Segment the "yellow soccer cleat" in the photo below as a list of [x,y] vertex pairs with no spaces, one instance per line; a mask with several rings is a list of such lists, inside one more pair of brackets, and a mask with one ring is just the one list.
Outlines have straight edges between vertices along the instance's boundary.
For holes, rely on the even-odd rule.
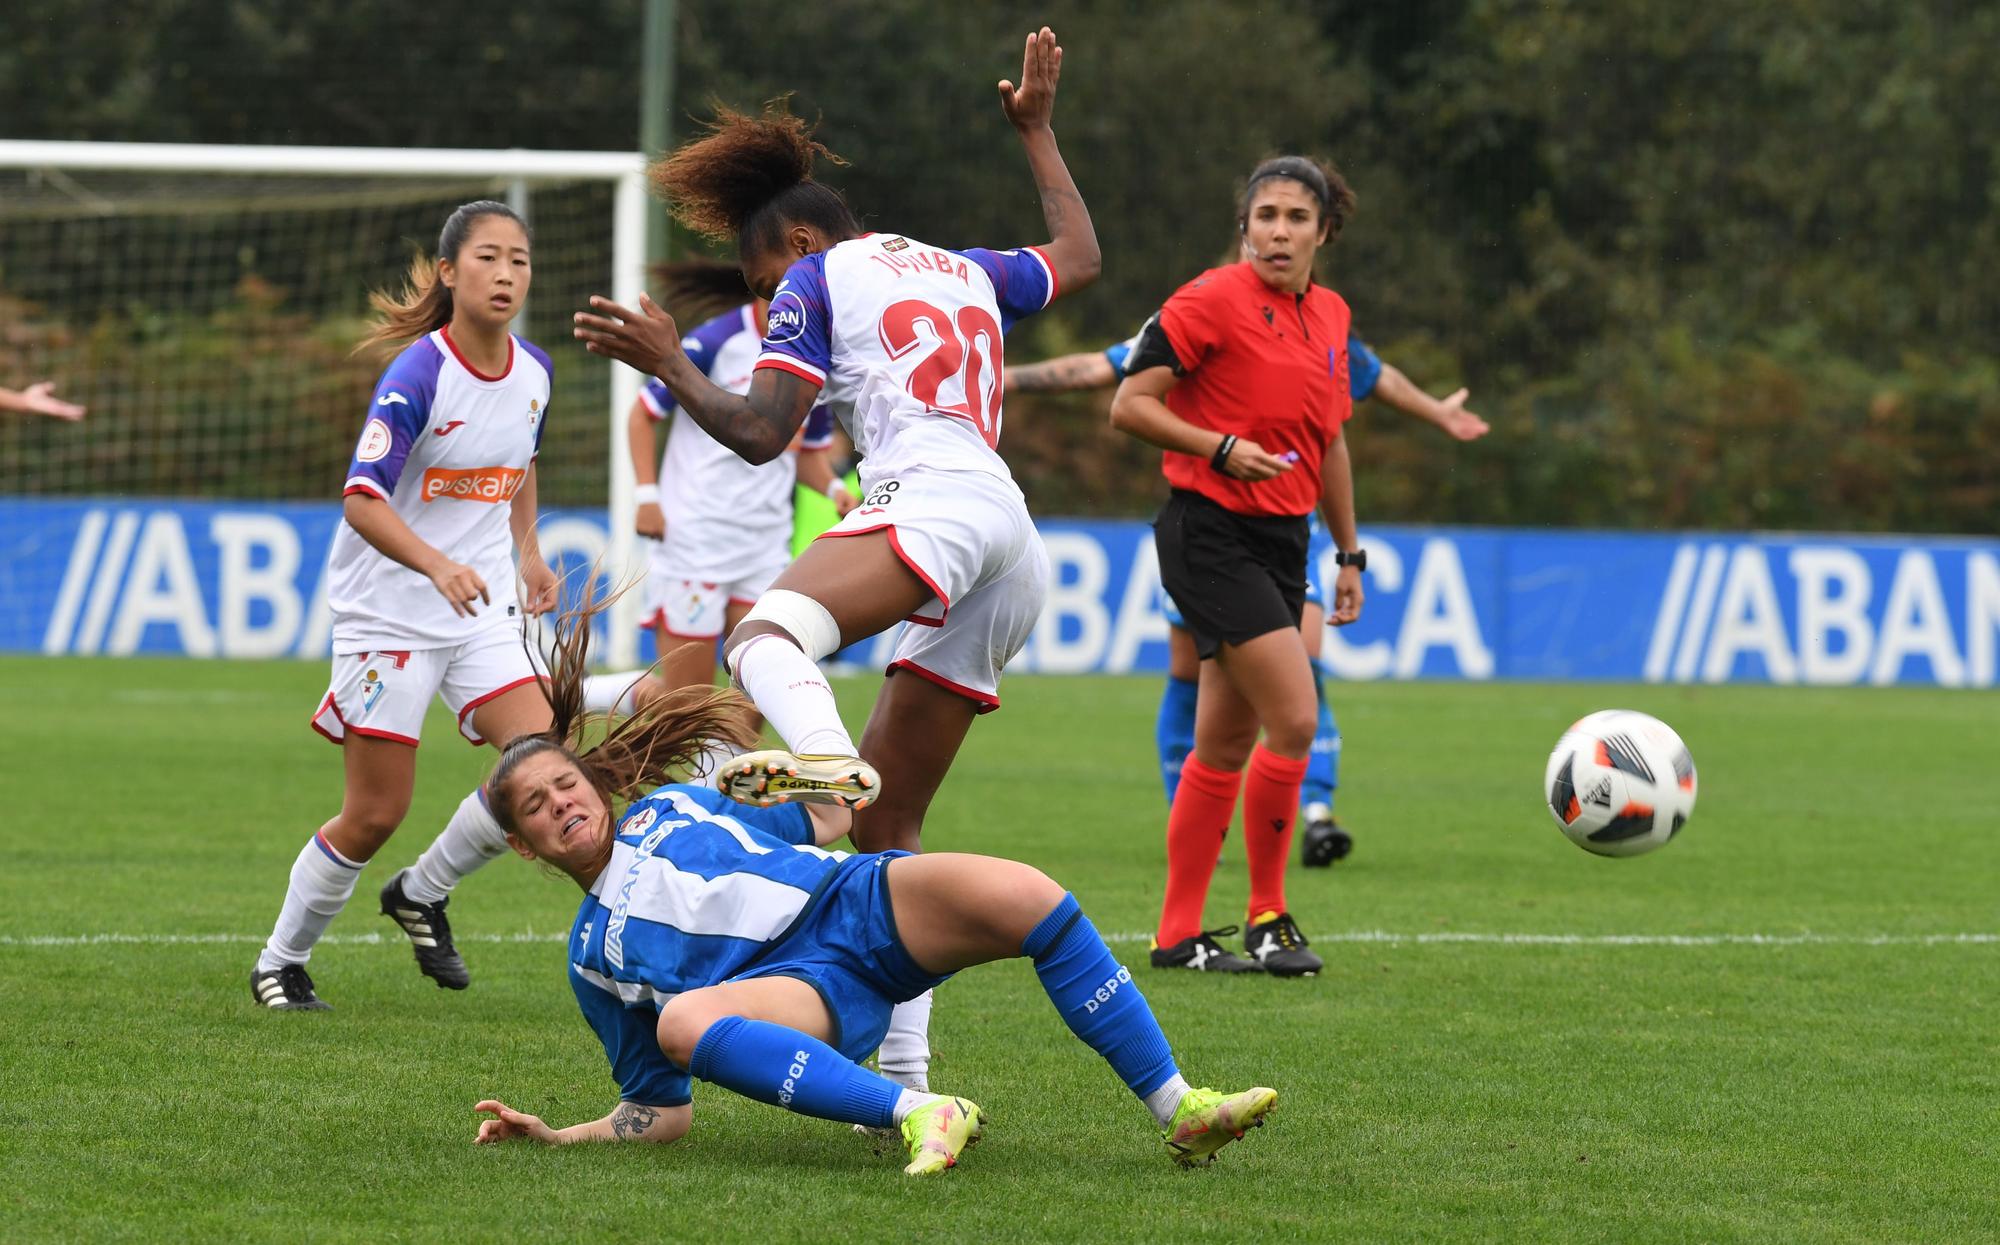
[[907,1175],[919,1176],[936,1174],[954,1166],[963,1150],[979,1140],[983,1133],[985,1122],[980,1109],[968,1100],[952,1097],[940,1097],[911,1112],[899,1127],[912,1159],[904,1169]]
[[719,767],[714,786],[736,802],[765,807],[791,802],[831,805],[860,810],[879,797],[881,781],[874,767],[859,757],[803,754],[774,749],[743,753]]
[[1191,1089],[1183,1097],[1170,1123],[1162,1132],[1163,1138],[1178,1165],[1191,1167],[1210,1164],[1219,1150],[1230,1142],[1241,1138],[1247,1129],[1261,1126],[1277,1102],[1277,1093],[1269,1088],[1258,1087],[1228,1095],[1209,1089]]

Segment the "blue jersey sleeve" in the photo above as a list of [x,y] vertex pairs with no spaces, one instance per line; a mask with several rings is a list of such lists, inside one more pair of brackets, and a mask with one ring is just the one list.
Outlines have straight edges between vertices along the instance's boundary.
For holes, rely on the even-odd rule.
[[824,449],[832,445],[835,420],[831,410],[823,405],[816,405],[809,413],[802,433],[801,449]]
[[1349,363],[1349,385],[1351,398],[1356,401],[1365,400],[1371,396],[1381,375],[1383,365],[1378,356],[1356,335],[1350,333],[1347,340]]
[[1002,330],[1010,329],[1014,323],[1045,308],[1057,294],[1057,280],[1052,267],[1039,248],[1028,247],[1010,250],[971,249],[963,252],[987,273],[995,289],[996,301],[1003,317]]
[[794,263],[780,282],[767,310],[766,329],[756,368],[777,368],[797,375],[823,388],[831,365],[831,328],[830,297],[825,276],[824,253],[815,253]]
[[814,845],[815,839],[811,819],[806,807],[796,804],[783,804],[766,808],[739,803],[711,787],[693,784],[676,784],[671,788],[709,813],[729,817],[746,828],[791,845]]
[[538,456],[548,418],[549,408],[553,402],[554,389],[553,366],[549,355],[533,343],[517,338],[523,348],[539,365],[544,372],[549,388],[549,398],[534,421],[534,452]]
[[[652,419],[659,420],[664,419],[673,412],[677,404],[671,393],[663,383],[656,378],[650,377],[644,383],[640,391],[640,399]],[[687,341],[683,341],[683,349],[687,349]]]
[[1127,373],[1127,365],[1138,340],[1136,333],[1133,337],[1105,348],[1103,353],[1112,366],[1115,374],[1122,379]]
[[[729,338],[743,331],[743,309],[739,307],[703,323],[682,339],[680,345],[688,360],[705,375],[711,376],[718,353]],[[648,377],[641,389],[640,399],[653,419],[664,419],[676,409],[677,403],[670,390],[657,377]]]
[[383,374],[373,394],[370,415],[362,433],[348,471],[342,496],[359,492],[389,501],[404,465],[418,437],[427,427],[442,357],[427,335],[400,353]]
[[586,1019],[602,1043],[622,1100],[657,1107],[685,1105],[691,1102],[691,1078],[687,1072],[675,1066],[661,1051],[657,1036],[658,1014],[649,1007],[626,1007],[618,997],[587,981],[572,965],[569,976],[574,994]]

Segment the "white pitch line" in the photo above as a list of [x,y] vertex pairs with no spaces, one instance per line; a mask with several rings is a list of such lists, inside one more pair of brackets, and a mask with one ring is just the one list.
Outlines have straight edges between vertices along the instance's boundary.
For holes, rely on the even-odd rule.
[[[1450,944],[1489,945],[1615,947],[1628,946],[1710,947],[1731,946],[1789,947],[1794,946],[1920,946],[2000,944],[2000,933],[1965,933],[1910,935],[1886,934],[1616,934],[1602,935],[1475,932],[1398,933],[1387,931],[1349,931],[1314,935],[1312,942],[1406,946]],[[105,933],[78,935],[0,935],[0,947],[169,946],[263,944],[263,935],[243,933],[183,934],[133,934]],[[503,934],[460,934],[456,941],[479,944],[559,944],[567,941],[567,934],[527,932]],[[403,944],[401,934],[361,933],[325,936],[320,942],[335,945]],[[1126,932],[1104,936],[1112,944],[1145,943],[1151,934]]]

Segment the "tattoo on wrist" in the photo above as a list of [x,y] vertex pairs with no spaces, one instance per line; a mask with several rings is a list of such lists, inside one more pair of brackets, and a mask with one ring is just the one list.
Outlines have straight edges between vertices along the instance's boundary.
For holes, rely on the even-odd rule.
[[611,1115],[611,1123],[615,1136],[622,1140],[642,1137],[657,1122],[658,1112],[655,1108],[634,1103],[621,1102]]

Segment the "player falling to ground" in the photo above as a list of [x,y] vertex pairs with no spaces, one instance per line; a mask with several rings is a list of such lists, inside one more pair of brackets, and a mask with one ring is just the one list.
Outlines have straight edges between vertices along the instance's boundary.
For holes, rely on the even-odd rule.
[[[1004,333],[1014,322],[1096,278],[1101,258],[1089,216],[1062,159],[1049,123],[1062,56],[1052,33],[1046,27],[1027,39],[1020,87],[1000,82],[1001,104],[1024,146],[1052,240],[1025,250],[951,250],[898,235],[863,232],[840,194],[810,178],[817,143],[798,119],[774,110],[759,119],[724,111],[709,134],[653,166],[652,181],[683,223],[710,238],[733,238],[752,291],[771,301],[763,350],[747,395],[729,394],[686,357],[676,325],[648,299],[631,311],[600,297],[576,317],[576,334],[591,349],[659,377],[694,422],[751,462],[767,461],[783,449],[817,400],[836,412],[861,454],[862,503],[805,550],[761,598],[725,643],[729,670],[791,750],[751,755],[723,769],[724,790],[750,803],[795,798],[869,807],[856,823],[856,844],[867,850],[918,848],[924,814],[977,714],[998,708],[1001,670],[1026,641],[1045,598],[1050,563],[1018,489],[999,453]],[[817,662],[907,619],[858,751]],[[927,999],[899,1012],[893,1035],[921,1052]]]
[[[1317,719],[1316,679],[1300,634],[1311,510],[1321,509],[1340,552],[1330,620],[1339,626],[1358,618],[1362,600],[1350,465],[1341,425],[1351,413],[1348,373],[1349,312],[1341,296],[1313,281],[1313,258],[1337,234],[1354,200],[1337,174],[1303,157],[1282,157],[1254,169],[1237,209],[1246,260],[1207,272],[1179,289],[1142,331],[1110,411],[1113,425],[1165,451],[1162,469],[1173,491],[1154,524],[1162,585],[1182,611],[1201,659],[1194,750],[1186,759],[1167,822],[1168,876],[1152,961],[1154,967],[1308,975],[1322,967],[1289,912],[1284,889],[1294,822]],[[1248,961],[1225,951],[1203,924],[1201,909],[1241,788],[1250,883]]]
[[[250,977],[253,996],[263,1007],[324,1009],[305,967],[316,942],[351,895],[362,869],[398,827],[413,797],[420,726],[433,695],[443,697],[467,741],[500,745],[550,726],[550,712],[537,663],[523,643],[524,613],[542,613],[555,605],[558,584],[536,543],[536,456],[548,414],[553,371],[546,353],[508,330],[531,285],[530,235],[521,219],[504,204],[483,200],[459,207],[443,226],[435,259],[418,259],[401,296],[375,295],[383,319],[362,346],[414,340],[394,358],[377,384],[344,489],[343,516],[329,554],[329,604],[333,614],[333,678],[311,725],[342,748],[346,787],[341,808],[300,850],[278,919]],[[446,896],[459,879],[507,849],[504,837],[477,790],[465,798],[438,839],[381,891],[382,907],[411,937],[421,969],[443,986],[462,989],[469,980],[445,919]]]
[[[1317,511],[1311,518],[1307,564],[1307,589],[1300,630],[1313,664],[1319,715],[1300,799],[1301,863],[1322,868],[1349,854],[1354,840],[1334,814],[1342,739],[1325,687],[1331,673],[1321,660],[1326,599],[1321,566],[1334,549]],[[1432,397],[1397,368],[1383,361],[1352,331],[1347,338],[1350,397],[1357,402],[1374,397],[1396,410],[1432,424],[1458,441],[1473,441],[1490,431],[1486,421],[1464,406],[1470,391],[1462,387],[1443,399]],[[1169,669],[1156,719],[1156,745],[1166,799],[1171,806],[1185,758],[1193,748],[1199,663],[1193,640],[1175,603],[1162,591],[1160,604],[1169,626]],[[1113,387],[1124,375],[1136,336],[1106,348],[1005,369],[1009,392],[1063,392]]]
[[498,1118],[482,1122],[477,1141],[677,1140],[692,1126],[691,1079],[699,1078],[761,1102],[860,1127],[901,1129],[913,1176],[950,1168],[986,1124],[975,1103],[906,1088],[858,1064],[884,1036],[893,1004],[917,997],[962,969],[1003,958],[1028,957],[1059,1014],[1151,1111],[1176,1162],[1198,1164],[1263,1120],[1277,1096],[1265,1087],[1228,1094],[1188,1086],[1143,995],[1069,894],[1032,866],[981,855],[848,854],[824,849],[848,831],[853,812],[835,805],[745,807],[704,786],[658,784],[712,738],[744,738],[741,698],[732,691],[688,688],[651,701],[588,751],[579,747],[588,616],[560,622],[552,675],[554,734],[521,739],[506,749],[485,786],[517,852],[566,872],[586,892],[569,937],[569,980],[581,1011],[602,1042],[621,1098],[607,1116],[558,1130],[495,1099],[476,1104]]
[[[657,378],[649,378],[627,417],[627,436],[636,476],[634,528],[650,545],[644,626],[655,631],[660,658],[656,672],[605,674],[586,680],[586,704],[592,709],[626,712],[667,690],[713,682],[717,641],[740,621],[791,560],[794,484],[804,484],[829,495],[843,512],[855,504],[827,461],[834,420],[825,407],[815,407],[789,451],[770,462],[752,466],[686,418],[669,428],[664,454],[657,457],[656,429],[675,415],[675,398]],[[703,322],[680,343],[689,360],[719,386],[733,393],[747,392],[764,333],[766,301],[746,300],[743,276],[734,265],[697,260],[658,265],[653,274],[672,294],[665,304],[684,314],[704,305],[723,309]],[[736,751],[732,748],[698,757],[693,774],[704,778]]]

